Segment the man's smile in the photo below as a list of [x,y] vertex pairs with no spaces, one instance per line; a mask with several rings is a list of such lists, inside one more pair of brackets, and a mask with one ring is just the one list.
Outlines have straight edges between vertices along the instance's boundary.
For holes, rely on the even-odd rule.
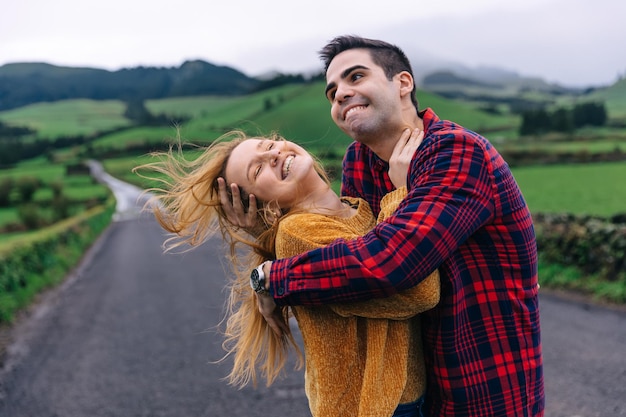
[[345,111],[343,115],[343,119],[346,120],[348,116],[354,113],[354,112],[366,109],[368,107],[365,105],[356,105],[350,107]]

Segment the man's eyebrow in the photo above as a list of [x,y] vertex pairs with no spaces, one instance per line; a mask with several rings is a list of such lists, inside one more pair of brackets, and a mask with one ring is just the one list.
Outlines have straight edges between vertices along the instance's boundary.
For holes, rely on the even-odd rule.
[[326,87],[325,92],[325,96],[328,96],[328,92],[333,88],[334,88],[336,84],[334,83],[329,83]]
[[[342,72],[340,78],[342,79],[347,78],[349,74],[355,70],[360,69],[370,69],[364,65],[358,64],[348,68]],[[327,97],[329,91],[336,86],[336,83],[332,82],[327,85],[325,90],[325,94]]]

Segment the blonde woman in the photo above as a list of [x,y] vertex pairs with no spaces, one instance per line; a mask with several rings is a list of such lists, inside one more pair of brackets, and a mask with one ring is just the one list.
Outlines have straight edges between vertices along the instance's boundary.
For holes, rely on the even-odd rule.
[[[376,221],[368,204],[360,199],[339,197],[333,190],[320,164],[300,146],[277,136],[247,138],[242,132],[233,132],[207,148],[199,158],[189,161],[173,151],[154,155],[161,160],[135,169],[143,173],[146,169],[165,174],[164,187],[152,190],[161,204],[152,205],[157,221],[172,235],[166,242],[166,248],[171,249],[185,245],[198,246],[218,230],[229,245],[235,276],[231,283],[227,309],[224,347],[235,363],[228,377],[230,383],[239,386],[257,382],[261,374],[270,385],[282,371],[290,345],[301,356],[286,322],[290,312],[286,307],[275,310],[283,331],[274,333],[258,310],[257,296],[249,277],[250,266],[268,260],[291,256],[328,244],[339,238],[350,239],[365,234],[375,226]],[[306,370],[305,385],[313,417],[347,416],[420,416],[425,384],[425,372],[421,346],[419,313],[435,306],[439,300],[439,274],[435,270],[428,279],[413,289],[387,298],[358,303],[326,306],[291,308],[303,337]],[[398,189],[384,197],[379,222],[389,215],[406,194],[406,175],[410,158],[421,142],[424,133],[406,130],[390,161],[390,176]],[[237,183],[242,196],[253,196],[250,201],[242,199],[241,204],[255,212],[258,237],[253,237],[230,223],[221,206],[219,189],[226,184]],[[249,258],[242,261],[238,247],[242,245],[251,249]]]

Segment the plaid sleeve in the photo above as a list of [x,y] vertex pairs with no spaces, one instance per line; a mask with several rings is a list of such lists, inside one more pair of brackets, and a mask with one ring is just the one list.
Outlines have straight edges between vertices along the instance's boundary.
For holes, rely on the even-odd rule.
[[[461,129],[426,138],[415,159],[410,174],[410,188],[408,196],[400,205],[396,213],[365,236],[350,241],[340,240],[331,245],[291,258],[275,261],[272,266],[270,284],[272,293],[278,305],[315,305],[333,302],[360,301],[387,296],[416,285],[433,271],[470,236],[491,218],[494,212],[494,189],[492,172],[484,145],[470,132]],[[375,189],[376,178],[369,178],[375,170],[357,164],[351,174],[358,179],[353,183],[372,183],[371,190]],[[360,195],[370,201],[379,197]],[[367,189],[355,190],[356,193],[367,194]],[[344,180],[344,191],[348,188]]]

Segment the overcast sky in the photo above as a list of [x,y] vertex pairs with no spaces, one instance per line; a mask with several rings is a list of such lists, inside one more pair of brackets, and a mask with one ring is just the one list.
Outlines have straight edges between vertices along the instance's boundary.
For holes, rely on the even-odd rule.
[[[0,65],[15,62],[46,62],[58,65],[95,67],[112,70],[138,66],[178,66],[187,59],[202,59],[215,64],[231,66],[252,76],[272,70],[298,72],[321,68],[316,51],[327,41],[339,34],[355,34],[387,40],[428,60],[439,59],[458,62],[471,67],[494,66],[569,86],[604,85],[614,83],[619,75],[626,75],[626,1],[622,0],[427,0],[318,0],[311,2],[292,0],[103,0],[98,2],[81,0],[3,0],[0,15]],[[413,66],[418,67],[421,60],[413,60]]]

